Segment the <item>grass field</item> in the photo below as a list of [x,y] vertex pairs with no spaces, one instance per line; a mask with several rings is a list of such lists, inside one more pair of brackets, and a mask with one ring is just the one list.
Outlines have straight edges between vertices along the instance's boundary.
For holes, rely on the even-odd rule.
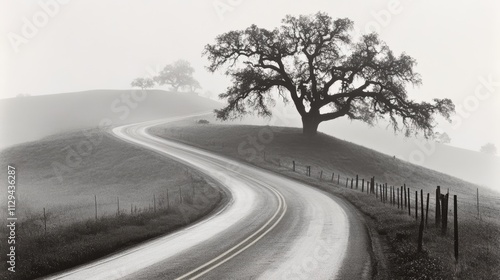
[[[394,279],[500,279],[500,222],[498,218],[500,214],[500,195],[489,190],[465,181],[400,160],[354,144],[321,134],[313,140],[301,136],[301,129],[289,128],[253,126],[201,125],[192,126],[193,120],[162,127],[153,128],[152,132],[158,136],[174,139],[196,146],[223,154],[304,181],[345,198],[361,210],[367,217],[368,222],[376,232],[376,236],[385,245],[381,246],[384,255],[379,261],[379,279],[389,278]],[[373,196],[345,187],[345,177],[353,178],[357,175],[367,179],[375,176],[377,182],[398,186],[405,184],[413,191],[423,189],[425,193],[431,193],[429,217],[431,222],[424,234],[424,253],[416,254],[416,247],[418,223],[404,211],[382,203]],[[453,257],[453,212],[449,212],[449,230],[447,236],[441,236],[433,225],[435,200],[434,195],[437,184],[445,193],[449,188],[450,196],[457,194],[459,199],[459,225],[460,257],[457,264]],[[341,185],[330,182],[331,173],[341,174]],[[481,220],[477,217],[476,193],[479,189]],[[311,177],[306,176],[306,166],[311,166]],[[296,162],[296,172],[292,172],[292,161]],[[318,179],[322,170],[324,175],[323,180]]]
[[[197,172],[154,153],[140,149],[97,130],[91,130],[87,136],[80,132],[57,135],[41,141],[19,145],[3,151],[0,155],[1,166],[14,165],[17,171],[17,214],[20,219],[17,228],[17,279],[31,279],[90,261],[131,245],[172,231],[203,217],[221,204],[224,196],[216,185],[202,177]],[[6,226],[0,230],[2,244],[6,241]],[[6,205],[6,191],[1,193],[2,205]],[[7,181],[5,172],[1,172],[0,180]],[[97,221],[95,217],[95,196],[97,200]],[[6,211],[1,211],[1,219],[5,220]],[[45,207],[46,219],[42,216]],[[0,275],[6,273],[6,266]],[[45,220],[47,227],[46,232],[44,226]]]

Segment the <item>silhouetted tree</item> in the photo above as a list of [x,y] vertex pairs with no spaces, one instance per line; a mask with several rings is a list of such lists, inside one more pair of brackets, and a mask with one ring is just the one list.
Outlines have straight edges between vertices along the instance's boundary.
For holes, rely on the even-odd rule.
[[175,92],[179,92],[179,89],[186,88],[194,92],[196,89],[200,88],[199,82],[193,77],[194,69],[190,64],[190,63],[184,60],[178,60],[172,64],[166,65],[164,69],[161,71],[157,77],[155,77],[155,81],[160,85],[170,85]]
[[482,146],[481,145],[480,152],[481,152],[492,155],[496,155],[497,154],[497,150],[496,146],[492,143],[488,143]]
[[154,81],[150,78],[136,78],[136,79],[132,81],[131,86],[134,87],[139,87],[144,90],[144,89],[148,88],[152,88],[154,85]]
[[406,85],[421,85],[420,76],[412,70],[417,61],[403,53],[397,57],[375,33],[362,36],[358,42],[353,43],[349,34],[353,24],[348,18],[334,20],[324,12],[309,16],[286,16],[279,28],[269,30],[253,25],[244,30],[226,32],[216,37],[215,44],[209,44],[205,46],[204,54],[210,62],[208,69],[212,72],[228,67],[224,73],[232,78],[232,86],[218,96],[228,101],[224,108],[216,111],[217,117],[222,120],[238,118],[254,109],[259,116],[272,116],[270,106],[274,105],[273,92],[282,96],[286,103],[291,98],[302,119],[304,135],[315,135],[321,122],[345,116],[372,124],[379,118],[387,116],[396,131],[404,130],[406,135],[423,131],[426,137],[431,136],[433,132],[434,114],[439,113],[449,120],[450,114],[455,110],[452,101],[448,99],[434,99],[434,103],[424,102],[418,103],[408,98]]

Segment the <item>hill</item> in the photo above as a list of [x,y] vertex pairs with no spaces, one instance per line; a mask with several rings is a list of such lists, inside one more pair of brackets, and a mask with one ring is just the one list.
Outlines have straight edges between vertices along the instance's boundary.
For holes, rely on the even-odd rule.
[[[500,276],[499,247],[500,222],[497,217],[500,213],[500,195],[488,189],[448,175],[419,166],[356,144],[323,134],[311,139],[302,135],[299,128],[240,125],[218,125],[192,126],[189,122],[185,121],[172,125],[153,127],[150,132],[160,137],[176,139],[189,144],[220,153],[307,183],[345,199],[357,207],[364,216],[368,226],[377,261],[378,279],[496,279]],[[436,204],[435,191],[437,185],[441,186],[442,193],[450,193],[450,206],[447,211],[448,229],[443,233],[442,227],[434,224]],[[406,184],[411,198],[411,206],[403,208],[389,200],[391,186],[398,187]],[[417,199],[422,204],[415,203],[417,193],[420,189],[429,200],[426,215],[426,223],[422,222],[423,238],[423,250],[419,252],[417,246],[420,219],[424,210],[424,199]],[[374,176],[379,194],[367,195],[366,188],[352,184],[357,174],[361,180],[366,180]],[[453,256],[453,238],[456,224],[458,228],[459,244],[459,258],[458,263]],[[380,186],[387,182],[386,199],[382,203]],[[457,195],[457,211],[453,207],[453,195]],[[458,224],[452,220],[455,212],[458,216]],[[480,205],[476,204],[476,194],[478,190]],[[418,218],[414,206],[419,204]],[[336,174],[332,181],[332,172]]]
[[143,91],[130,89],[132,90],[95,90],[38,96],[19,97],[0,100],[0,149],[19,143],[38,140],[47,136],[67,131],[94,128],[99,126],[103,122],[111,123],[117,125],[182,115],[186,115],[199,112],[211,111],[220,106],[218,102],[192,94],[167,92],[162,90],[151,90]]
[[398,186],[405,184],[413,189],[422,189],[426,192],[433,193],[438,185],[445,190],[449,189],[451,193],[460,194],[461,199],[471,204],[463,209],[471,213],[475,212],[475,201],[477,189],[483,204],[481,210],[493,219],[500,213],[500,195],[488,188],[433,170],[376,151],[359,145],[324,134],[312,139],[304,137],[299,128],[279,127],[267,127],[247,125],[216,125],[194,126],[190,125],[191,121],[186,120],[173,124],[153,128],[152,132],[158,136],[172,138],[200,147],[221,153],[259,165],[265,164],[287,166],[286,171],[291,167],[292,161],[296,160],[297,168],[303,175],[306,171],[305,166],[311,166],[312,173],[316,178],[322,169],[327,178],[331,173],[340,174],[345,183],[345,177],[353,178],[357,175],[361,178],[367,179],[375,176],[377,182]]
[[[500,157],[452,146],[437,143],[420,138],[407,138],[402,135],[395,135],[391,128],[385,127],[383,121],[373,127],[361,122],[342,118],[322,123],[319,128],[320,131],[334,137],[354,143],[399,159],[447,174],[494,190],[500,193]],[[300,119],[294,108],[277,106],[273,113],[273,118],[268,120],[260,118],[248,117],[243,120],[242,124],[255,124],[276,126],[301,127]]]

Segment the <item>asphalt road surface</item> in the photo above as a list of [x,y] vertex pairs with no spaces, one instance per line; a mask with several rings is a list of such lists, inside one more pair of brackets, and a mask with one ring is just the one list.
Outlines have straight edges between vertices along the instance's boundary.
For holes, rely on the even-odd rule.
[[50,277],[49,279],[249,279],[370,279],[373,271],[370,255],[370,244],[365,225],[354,209],[339,199],[322,191],[286,177],[203,150],[148,134],[147,128],[176,119],[170,119],[123,126],[113,129],[113,134],[124,141],[154,151],[197,169],[220,183],[228,197],[228,203],[205,218],[185,228],[81,266]]

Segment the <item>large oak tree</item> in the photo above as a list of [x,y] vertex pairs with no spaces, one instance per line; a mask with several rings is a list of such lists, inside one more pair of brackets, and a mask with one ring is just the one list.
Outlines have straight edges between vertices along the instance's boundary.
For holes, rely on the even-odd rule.
[[271,116],[275,97],[279,95],[286,101],[292,100],[302,119],[304,135],[315,135],[321,122],[345,116],[372,124],[378,119],[387,117],[396,131],[404,131],[406,135],[423,130],[425,136],[432,136],[435,114],[441,114],[448,120],[455,107],[450,99],[434,99],[432,103],[426,102],[416,102],[408,98],[406,87],[421,85],[421,78],[413,69],[416,63],[414,59],[406,54],[396,55],[389,48],[375,33],[365,35],[353,42],[349,33],[354,25],[348,18],[334,20],[324,12],[309,16],[288,16],[284,18],[280,27],[270,30],[253,25],[244,30],[232,31],[217,36],[214,44],[205,45],[204,54],[210,62],[208,69],[212,72],[225,68],[225,74],[232,78],[232,84],[220,97],[227,100],[227,105],[216,112],[218,118],[223,120],[236,118],[255,110],[260,116]]

